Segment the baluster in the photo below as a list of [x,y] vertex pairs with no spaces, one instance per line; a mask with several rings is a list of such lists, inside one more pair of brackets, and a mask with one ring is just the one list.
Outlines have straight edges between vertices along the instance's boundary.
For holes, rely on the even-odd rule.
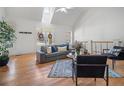
[[91,39],[91,45],[90,43],[91,47],[91,52],[93,55],[93,41]]
[[102,41],[100,44],[101,52],[102,55]]
[[108,41],[107,43],[107,50],[108,48]]
[[97,43],[95,41],[95,53],[97,53]]

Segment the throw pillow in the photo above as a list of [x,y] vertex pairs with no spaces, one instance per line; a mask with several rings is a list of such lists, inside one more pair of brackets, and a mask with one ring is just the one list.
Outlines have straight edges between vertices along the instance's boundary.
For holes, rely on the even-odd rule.
[[41,51],[45,53],[47,53],[47,47],[43,46],[41,46]]
[[51,52],[51,47],[47,47],[47,53],[50,54]]
[[114,49],[113,54],[113,55],[118,56],[121,51],[121,49]]
[[57,52],[57,50],[56,46],[51,46],[52,53]]
[[58,52],[65,51],[67,51],[67,46],[63,46],[65,47],[58,47]]
[[116,56],[118,56],[122,49],[118,49],[112,48],[107,52]]
[[108,52],[108,53],[113,54],[114,48],[111,48]]

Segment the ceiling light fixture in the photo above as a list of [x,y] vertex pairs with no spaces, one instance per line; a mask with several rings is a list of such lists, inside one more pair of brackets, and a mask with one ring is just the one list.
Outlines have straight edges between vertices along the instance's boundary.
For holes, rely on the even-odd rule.
[[68,9],[72,9],[72,7],[62,7],[64,8],[59,8],[55,11],[57,12],[61,12],[66,13],[68,12]]

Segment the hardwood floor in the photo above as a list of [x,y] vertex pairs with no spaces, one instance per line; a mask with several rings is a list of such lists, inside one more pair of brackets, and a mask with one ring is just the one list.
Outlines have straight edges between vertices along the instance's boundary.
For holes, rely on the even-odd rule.
[[[26,54],[28,55],[15,56],[11,57],[9,64],[7,66],[3,67],[0,68],[0,85],[3,86],[7,86],[11,85],[18,86],[52,86],[74,86],[75,84],[72,80],[71,78],[49,78],[47,77],[51,69],[51,68],[55,62],[46,63],[44,64],[40,64],[36,65],[35,58],[35,54]],[[79,79],[79,85],[84,86],[95,86],[95,84],[94,79],[88,79],[83,78]],[[116,86],[120,85],[124,85],[124,78],[110,78],[109,81],[109,85],[113,85]],[[124,74],[124,64],[123,60],[122,62],[117,62],[116,66],[121,67],[121,69],[117,69],[115,70],[119,71]],[[105,81],[102,79],[97,79],[96,84],[96,85],[100,85],[104,86],[105,85]]]

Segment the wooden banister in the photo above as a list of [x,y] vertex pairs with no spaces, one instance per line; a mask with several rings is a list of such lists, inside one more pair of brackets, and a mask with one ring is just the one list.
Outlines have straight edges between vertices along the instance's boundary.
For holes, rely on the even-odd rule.
[[95,54],[99,53],[99,54],[103,53],[103,49],[110,49],[113,45],[114,42],[112,41],[106,41],[108,40],[104,41],[103,40],[99,41],[95,41],[91,40],[90,42],[88,41],[81,41],[83,45],[83,47],[84,47],[89,50],[87,51],[93,54]]
[[113,43],[113,41],[92,41],[91,44],[92,53],[96,52],[94,53],[101,53],[99,54],[103,53],[103,49],[109,49],[109,45],[112,45]]

